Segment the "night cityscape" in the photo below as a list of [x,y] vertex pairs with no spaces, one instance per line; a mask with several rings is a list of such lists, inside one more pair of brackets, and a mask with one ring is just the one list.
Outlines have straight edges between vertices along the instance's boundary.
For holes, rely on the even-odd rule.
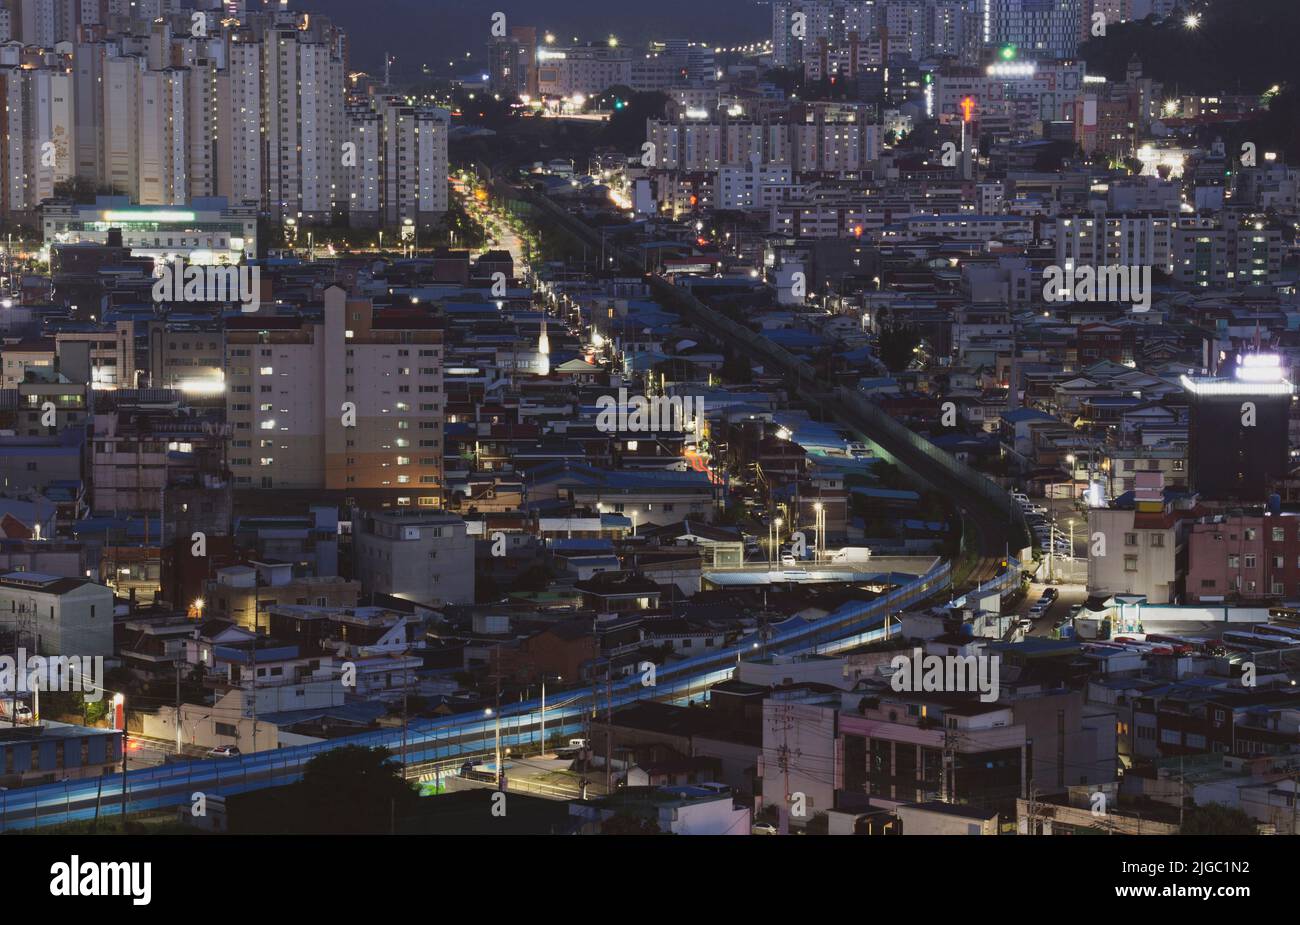
[[[149,905],[170,864],[236,843],[283,858],[291,836],[394,836],[505,835],[993,836],[1012,873],[1092,862],[1098,896],[1252,897],[1248,857],[1300,829],[1300,172],[1300,21],[1288,0],[725,0],[712,4],[290,0],[0,0],[0,831],[34,867],[35,893]],[[1067,835],[1181,836],[1176,842],[1012,839]],[[329,848],[295,840],[317,876]],[[948,839],[942,858],[980,857]]]

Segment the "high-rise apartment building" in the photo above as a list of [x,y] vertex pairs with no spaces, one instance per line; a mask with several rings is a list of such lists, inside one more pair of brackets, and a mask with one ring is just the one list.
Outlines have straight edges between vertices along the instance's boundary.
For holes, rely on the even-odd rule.
[[537,31],[535,27],[512,27],[507,36],[493,38],[489,43],[489,73],[491,90],[505,98],[537,94]]
[[1076,57],[1080,38],[1082,17],[1082,0],[984,0],[985,8],[986,41],[1000,46],[1014,45],[1019,57],[1030,59],[1063,59]]
[[324,322],[251,315],[228,320],[226,333],[227,419],[232,426],[230,465],[237,489],[332,489],[366,505],[433,508],[442,506],[443,336],[438,323],[423,312],[375,309],[371,301],[351,298],[339,287],[326,291]]
[[345,133],[344,72],[339,43],[332,29],[303,30],[290,20],[263,33],[261,78],[265,206],[275,217],[300,217],[307,221],[329,220],[336,206],[345,201],[342,178],[342,145]]

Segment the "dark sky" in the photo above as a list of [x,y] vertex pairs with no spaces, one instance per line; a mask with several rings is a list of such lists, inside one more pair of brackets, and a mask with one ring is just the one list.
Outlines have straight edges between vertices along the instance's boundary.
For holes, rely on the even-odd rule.
[[291,7],[326,14],[348,31],[352,49],[352,67],[378,71],[385,49],[399,58],[394,71],[417,70],[420,63],[435,64],[437,76],[448,75],[447,60],[463,61],[468,50],[480,64],[484,59],[493,11],[505,12],[508,25],[531,25],[554,32],[562,43],[580,35],[583,41],[603,39],[614,33],[622,42],[641,43],[650,39],[689,38],[715,44],[753,42],[770,37],[770,6],[757,0],[476,0],[293,0]]

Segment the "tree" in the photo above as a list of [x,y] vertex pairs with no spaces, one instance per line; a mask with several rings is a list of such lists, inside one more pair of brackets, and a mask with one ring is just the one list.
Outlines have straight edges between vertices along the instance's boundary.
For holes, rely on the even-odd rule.
[[662,118],[669,99],[665,94],[658,92],[633,92],[625,87],[616,87],[609,90],[596,99],[608,99],[611,115],[598,137],[598,144],[622,151],[639,150],[645,138],[647,120]]
[[517,592],[540,592],[545,591],[550,587],[551,577],[549,571],[545,566],[536,565],[521,574],[512,582],[511,590]]
[[920,339],[914,331],[906,328],[892,326],[883,330],[879,336],[879,355],[881,360],[891,372],[899,372],[907,369],[914,358],[914,349],[920,344]]
[[499,585],[492,577],[476,570],[475,581],[475,599],[477,603],[493,603],[501,600],[504,596]]
[[752,382],[752,364],[750,360],[733,351],[728,351],[725,356],[724,361],[719,371],[720,375],[724,382],[732,384],[748,384]]
[[84,177],[76,176],[56,183],[54,187],[54,197],[71,199],[78,204],[86,204],[93,203],[98,195],[124,195],[119,189],[109,184],[97,184]]
[[1257,822],[1240,809],[1217,803],[1211,803],[1203,806],[1190,806],[1185,809],[1183,821],[1179,835],[1213,836],[1236,835],[1258,835]]
[[605,835],[653,835],[662,834],[656,819],[643,817],[627,812],[619,812],[602,823],[601,833]]
[[410,812],[419,798],[413,787],[402,776],[400,766],[387,749],[347,746],[322,753],[311,760],[305,767],[302,780],[298,786],[304,812],[300,831],[310,833],[365,834],[383,834],[389,832],[392,820]]
[[804,835],[829,835],[829,818],[826,812],[822,811],[813,816],[804,827]]

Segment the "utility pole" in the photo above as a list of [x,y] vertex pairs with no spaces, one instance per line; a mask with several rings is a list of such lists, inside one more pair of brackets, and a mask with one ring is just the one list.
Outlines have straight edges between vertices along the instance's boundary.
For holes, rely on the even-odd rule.
[[122,758],[121,812],[123,835],[126,831],[128,784],[127,772],[128,766],[127,729],[127,709],[125,695],[122,700],[122,734],[121,738]]
[[1184,763],[1183,756],[1179,755],[1179,831],[1182,832],[1184,824],[1185,794],[1184,787]]
[[[773,730],[777,729],[777,722],[782,735],[782,743],[777,749],[777,764],[783,775],[783,798],[778,807],[779,833],[783,835],[789,835],[790,798],[790,776],[791,752],[788,742],[788,733],[793,724],[790,704],[783,704],[778,707],[779,718],[773,717]],[[797,757],[802,753],[796,749],[792,754]]]
[[408,700],[409,678],[408,669],[403,667],[402,729],[401,760],[404,775],[407,767],[407,743],[408,721]]
[[606,795],[613,795],[612,746],[612,660],[606,659],[606,689],[607,701],[606,724]]
[[175,666],[176,670],[175,703],[176,745],[175,753],[180,756],[182,748],[181,715],[181,662],[177,660]]
[[493,649],[496,664],[495,679],[495,708],[494,712],[495,724],[495,737],[494,756],[498,790],[504,791],[505,787],[505,776],[502,761],[500,735],[501,680],[499,655],[501,650],[499,645]]
[[1293,772],[1290,778],[1293,786],[1291,798],[1292,808],[1292,821],[1291,835],[1296,834],[1297,828],[1297,813],[1298,807],[1296,798],[1300,798],[1300,774]]

